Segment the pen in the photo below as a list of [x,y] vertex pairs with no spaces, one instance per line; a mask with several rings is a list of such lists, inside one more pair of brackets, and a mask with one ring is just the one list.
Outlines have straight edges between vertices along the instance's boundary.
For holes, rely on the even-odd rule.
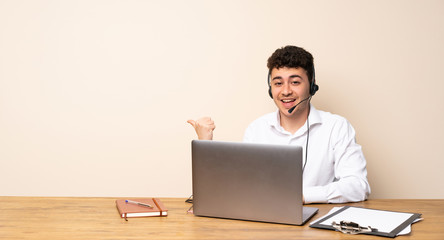
[[126,203],[130,203],[135,204],[146,207],[152,208],[154,207],[150,205],[150,204],[138,202],[130,200],[125,200]]

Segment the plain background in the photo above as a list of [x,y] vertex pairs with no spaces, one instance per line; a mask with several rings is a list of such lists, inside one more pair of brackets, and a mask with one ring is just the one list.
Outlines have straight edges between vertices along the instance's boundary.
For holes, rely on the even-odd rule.
[[318,108],[344,116],[353,124],[367,160],[368,176],[372,189],[371,198],[443,198],[444,140],[444,82],[441,72],[444,68],[444,1],[440,0],[304,1],[286,1],[226,0],[222,1],[188,0],[153,1],[123,0],[53,0],[0,0],[0,195],[35,196],[131,196],[186,197],[191,194],[191,158],[190,141],[195,138],[194,130],[185,121],[209,115],[216,121],[215,140],[241,141],[245,129],[250,122],[262,115],[276,110],[272,100],[268,97],[266,60],[276,49],[286,45],[302,46],[314,55],[317,81],[320,89],[311,102]]

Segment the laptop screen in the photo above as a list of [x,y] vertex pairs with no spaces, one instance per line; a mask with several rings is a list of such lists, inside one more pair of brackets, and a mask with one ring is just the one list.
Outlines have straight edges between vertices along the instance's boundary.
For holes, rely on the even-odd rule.
[[193,205],[195,215],[258,221],[292,224],[301,225],[304,221],[302,211],[302,147],[298,146],[258,144],[248,143],[193,140],[192,145]]

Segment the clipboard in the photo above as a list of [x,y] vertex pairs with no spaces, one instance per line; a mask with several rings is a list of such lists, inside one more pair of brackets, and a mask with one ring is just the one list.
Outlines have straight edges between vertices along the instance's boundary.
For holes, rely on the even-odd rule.
[[362,228],[368,230],[358,232],[361,234],[389,237],[394,238],[404,229],[413,223],[416,219],[420,218],[421,214],[417,213],[396,212],[392,211],[381,210],[358,207],[346,206],[324,217],[322,217],[311,224],[310,227],[323,229],[338,230],[333,225],[334,221],[337,228],[340,222],[342,225],[346,221],[356,224],[358,229]]

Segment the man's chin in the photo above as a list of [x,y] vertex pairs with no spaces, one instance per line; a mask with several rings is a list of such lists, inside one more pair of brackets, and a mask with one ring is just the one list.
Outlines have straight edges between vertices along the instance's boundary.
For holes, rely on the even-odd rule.
[[291,109],[280,109],[280,113],[282,117],[283,116],[289,117],[293,115],[294,111],[290,114],[288,111]]

